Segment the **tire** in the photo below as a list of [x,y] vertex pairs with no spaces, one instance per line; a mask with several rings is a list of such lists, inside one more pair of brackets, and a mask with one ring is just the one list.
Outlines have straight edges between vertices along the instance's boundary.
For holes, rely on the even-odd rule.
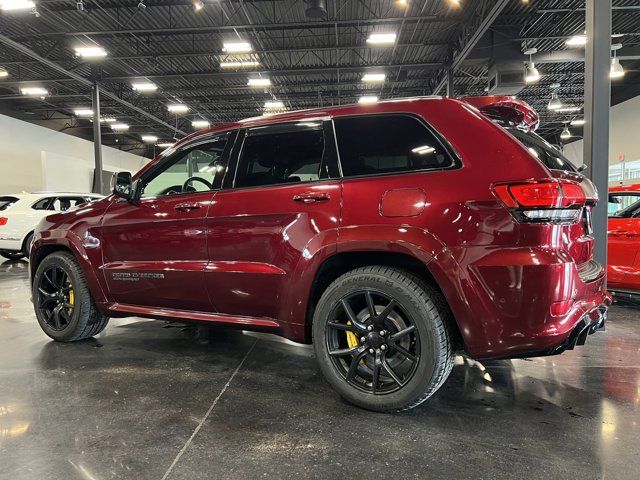
[[109,319],[98,310],[88,287],[83,273],[74,256],[67,252],[56,252],[44,258],[38,267],[34,276],[32,288],[33,301],[36,315],[38,322],[45,333],[54,340],[64,342],[71,342],[86,339],[98,334],[106,327]]
[[19,259],[24,258],[25,254],[21,251],[18,251],[0,250],[0,256],[10,260],[15,260]]
[[453,367],[454,353],[452,338],[449,328],[453,319],[445,300],[440,292],[409,272],[386,266],[367,266],[347,272],[330,284],[321,297],[315,310],[312,328],[314,348],[322,373],[334,389],[347,401],[362,408],[383,412],[408,410],[417,406],[433,395],[448,377]]
[[34,235],[33,231],[26,236],[25,241],[24,240],[22,252],[24,256],[25,257],[29,259],[31,246],[33,242]]

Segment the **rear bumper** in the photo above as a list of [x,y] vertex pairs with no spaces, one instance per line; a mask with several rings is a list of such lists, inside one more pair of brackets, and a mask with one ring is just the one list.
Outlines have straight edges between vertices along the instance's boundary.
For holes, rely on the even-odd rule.
[[22,246],[22,239],[18,238],[0,238],[0,250],[8,250],[17,251],[21,250]]

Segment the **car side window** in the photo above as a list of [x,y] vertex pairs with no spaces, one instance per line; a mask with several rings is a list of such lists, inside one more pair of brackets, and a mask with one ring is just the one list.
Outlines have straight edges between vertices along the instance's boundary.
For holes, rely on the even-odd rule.
[[141,196],[143,198],[172,195],[184,193],[190,193],[213,190],[217,180],[225,174],[226,166],[221,161],[228,142],[229,134],[224,134],[205,143],[178,152],[158,171],[150,178],[145,179]]
[[242,147],[234,187],[250,187],[316,181],[323,177],[322,166],[325,147],[324,133],[321,122],[300,122],[296,124],[276,125],[251,129],[247,133]]
[[446,168],[453,166],[453,160],[433,133],[416,118],[408,115],[396,114],[387,115],[371,115],[355,117],[342,117],[334,119],[338,148],[344,177],[350,176],[380,174]]
[[52,200],[54,200],[50,197],[48,197],[39,200],[32,205],[32,209],[37,210],[49,210],[53,209],[52,204]]

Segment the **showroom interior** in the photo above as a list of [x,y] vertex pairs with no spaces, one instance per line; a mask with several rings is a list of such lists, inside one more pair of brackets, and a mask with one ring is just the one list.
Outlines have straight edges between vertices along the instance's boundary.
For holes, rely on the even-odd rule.
[[[0,0],[0,479],[388,478],[640,478],[640,0]],[[426,292],[424,313],[447,350],[434,356],[441,381],[412,400],[383,408],[353,399],[371,389],[372,398],[399,395],[420,376],[433,334],[420,321],[395,320],[397,330],[376,330],[385,315],[413,318],[400,298],[368,293],[356,318],[345,299],[335,300],[348,321],[318,342],[325,331],[315,325],[338,290],[368,275]],[[407,134],[400,117],[413,118],[435,143],[412,148],[414,156],[440,155],[435,171],[446,183],[413,188],[419,173],[388,175],[374,169],[379,157],[354,157],[370,170],[351,180],[345,144],[375,144],[385,131],[345,129],[347,119],[387,114],[393,143]],[[321,167],[313,173],[301,168],[276,187],[260,189],[256,179],[276,175],[256,159],[257,173],[240,171],[259,130],[322,136]],[[461,245],[446,245],[449,235],[416,250],[411,260],[399,258],[414,238],[433,235],[427,226],[413,235],[416,220],[438,210],[436,198],[459,197],[480,190],[463,176],[481,157],[487,172],[500,172],[482,198],[470,197],[459,205],[461,214],[424,220],[430,226],[445,223],[460,235]],[[339,252],[321,266],[315,243],[297,245],[299,239],[334,222],[336,236],[321,237]],[[343,368],[330,348],[347,347],[358,354],[344,364],[345,388],[357,390],[353,398],[326,371]],[[542,197],[518,197],[516,188],[536,183],[557,188],[545,210]],[[42,326],[66,328],[89,313],[83,331],[58,338]],[[153,175],[185,165],[184,178],[174,172],[152,198]],[[481,309],[496,301],[496,312],[521,302],[519,313],[492,318]],[[408,375],[398,380],[384,358],[405,358]],[[485,327],[473,334],[457,313],[465,308]],[[501,185],[518,171],[542,172],[544,181],[522,174],[518,184]],[[488,342],[478,354],[481,335],[512,343],[514,351]],[[356,227],[341,224],[351,218],[366,218],[367,240]],[[287,211],[273,191],[297,191]],[[475,241],[482,243],[482,259],[462,251]],[[170,227],[175,210],[190,221],[183,227]],[[475,304],[463,294],[474,289],[487,297]],[[508,263],[526,252],[527,267]],[[177,196],[167,211],[159,196]],[[339,321],[337,310],[328,310],[326,322]],[[57,317],[63,307],[68,309],[67,327]],[[349,377],[369,368],[361,384]],[[526,155],[527,169],[509,162]],[[456,276],[450,291],[439,278]],[[231,299],[210,302],[221,291]],[[517,298],[497,293],[500,284]],[[151,249],[163,258],[148,262]],[[272,148],[286,157],[284,143]]]

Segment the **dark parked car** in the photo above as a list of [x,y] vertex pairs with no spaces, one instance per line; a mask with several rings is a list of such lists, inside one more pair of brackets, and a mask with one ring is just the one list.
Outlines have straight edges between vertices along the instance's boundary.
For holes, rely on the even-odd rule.
[[[32,249],[31,269],[36,316],[43,330],[56,341],[75,341],[95,335],[105,327],[109,317],[133,316],[220,324],[275,333],[297,342],[313,343],[321,370],[331,385],[346,399],[365,408],[385,411],[412,408],[434,394],[450,374],[455,351],[479,359],[557,354],[580,343],[604,324],[610,297],[605,290],[605,270],[593,260],[589,210],[597,199],[591,183],[576,173],[548,168],[503,127],[490,120],[489,102],[474,108],[474,99],[419,98],[281,114],[221,126],[188,137],[166,151],[133,177],[121,173],[114,178],[114,194],[77,211],[48,216],[38,227]],[[503,114],[532,113],[522,101],[512,108],[502,107]]]

